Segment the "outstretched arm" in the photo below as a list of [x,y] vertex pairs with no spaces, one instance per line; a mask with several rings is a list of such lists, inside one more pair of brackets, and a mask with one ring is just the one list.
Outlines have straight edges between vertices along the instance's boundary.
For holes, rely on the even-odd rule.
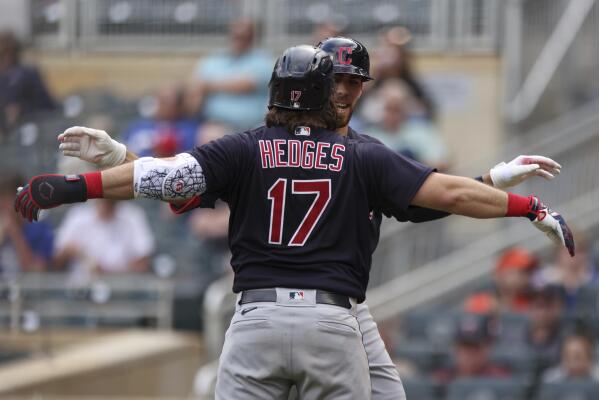
[[[506,189],[517,185],[531,177],[536,176],[540,176],[548,180],[552,179],[561,172],[561,165],[549,158],[535,155],[529,156],[522,155],[517,157],[508,163],[502,162],[498,164],[487,173],[477,179],[486,184],[501,189]],[[451,215],[450,213],[416,206],[410,206],[406,212],[406,220],[417,223],[435,220]]]
[[412,200],[413,205],[424,207],[475,218],[526,217],[532,222],[535,227],[543,232],[553,241],[566,247],[573,257],[575,250],[573,237],[571,231],[560,214],[552,211],[533,196],[525,197],[501,191],[471,179],[437,173],[431,173],[422,185]]
[[201,166],[191,154],[183,153],[174,157],[162,159],[147,157],[106,170],[78,175],[65,175],[49,174],[34,176],[27,185],[19,189],[15,204],[15,210],[30,221],[37,220],[40,210],[53,208],[63,204],[67,204],[84,201],[95,198],[102,198],[123,200],[138,197],[162,200],[170,203],[181,204],[198,197],[206,190],[205,178]]

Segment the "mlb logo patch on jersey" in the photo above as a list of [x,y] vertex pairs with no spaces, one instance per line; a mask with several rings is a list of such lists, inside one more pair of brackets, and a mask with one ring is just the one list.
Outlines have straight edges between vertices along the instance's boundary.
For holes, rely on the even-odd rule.
[[304,300],[304,292],[302,291],[291,291],[293,292],[289,292],[289,299],[291,300],[295,300],[300,301]]
[[310,136],[310,127],[301,126],[296,128],[294,133],[295,133],[296,136]]

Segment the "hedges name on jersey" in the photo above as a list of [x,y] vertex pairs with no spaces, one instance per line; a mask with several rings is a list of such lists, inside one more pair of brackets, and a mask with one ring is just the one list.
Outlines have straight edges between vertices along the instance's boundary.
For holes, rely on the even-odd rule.
[[[294,135],[279,127],[261,127],[254,130],[224,137],[191,152],[201,165],[206,177],[207,191],[203,195],[203,207],[213,199],[220,198],[228,203],[232,211],[229,224],[229,243],[232,253],[231,265],[235,271],[234,291],[273,287],[296,287],[320,289],[347,295],[364,301],[372,253],[379,237],[371,232],[379,226],[371,222],[372,210],[380,210],[390,216],[402,217],[414,196],[432,169],[398,155],[379,143],[356,140],[322,129],[297,128]],[[342,235],[357,235],[350,238]]]

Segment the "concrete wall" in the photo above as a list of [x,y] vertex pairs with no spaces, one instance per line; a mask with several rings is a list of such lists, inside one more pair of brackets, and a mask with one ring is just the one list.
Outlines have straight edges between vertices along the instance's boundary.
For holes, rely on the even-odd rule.
[[[83,332],[83,339],[78,339],[71,332],[69,341],[53,339],[58,344],[48,346],[53,350],[35,354],[30,358],[3,364],[0,368],[0,398],[26,396],[73,396],[79,399],[89,395],[100,396],[130,396],[185,397],[191,393],[193,378],[201,362],[201,347],[197,336],[165,331],[145,331],[121,331],[90,336]],[[13,347],[23,349],[27,342],[23,338],[19,343],[13,342]],[[62,334],[52,333],[55,338]]]

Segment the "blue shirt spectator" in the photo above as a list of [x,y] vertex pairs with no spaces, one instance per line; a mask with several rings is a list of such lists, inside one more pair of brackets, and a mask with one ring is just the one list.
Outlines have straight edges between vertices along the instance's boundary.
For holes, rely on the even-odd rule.
[[5,127],[11,127],[18,121],[20,117],[32,112],[55,109],[55,104],[37,68],[33,66],[22,65],[20,58],[21,45],[11,32],[0,32],[0,122]]
[[196,142],[197,123],[184,117],[183,102],[183,93],[181,89],[174,87],[165,87],[156,93],[157,108],[152,118],[138,120],[133,122],[124,133],[122,137],[129,150],[140,156],[149,156],[168,157],[194,147]]
[[261,124],[267,110],[268,92],[267,85],[271,76],[273,65],[272,58],[265,52],[252,47],[255,35],[255,25],[250,21],[243,20],[233,23],[230,30],[230,48],[210,56],[199,62],[193,74],[196,81],[194,94],[196,107],[201,103],[201,114],[208,120],[226,124],[237,130],[246,130]]
[[13,279],[20,273],[26,271],[41,271],[47,269],[52,261],[53,253],[54,235],[52,227],[48,224],[42,221],[35,223],[28,223],[22,220],[14,211],[13,205],[16,188],[24,181],[20,175],[6,170],[0,178],[0,279]]

